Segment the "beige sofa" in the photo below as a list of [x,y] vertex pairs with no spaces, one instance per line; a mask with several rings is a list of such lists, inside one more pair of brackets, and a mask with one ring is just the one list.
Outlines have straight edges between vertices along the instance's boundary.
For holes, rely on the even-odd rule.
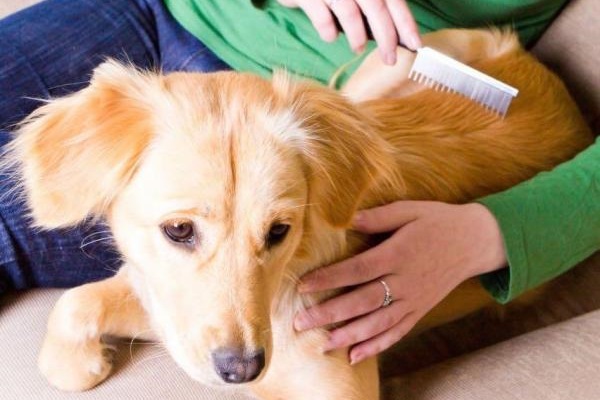
[[[509,307],[503,316],[480,313],[404,341],[383,356],[381,362],[384,400],[479,399],[546,399],[600,399],[600,255],[595,255],[554,283],[546,296],[535,304],[517,309]],[[232,391],[221,392],[199,385],[186,376],[163,351],[152,346],[140,344],[120,343],[113,375],[96,389],[80,394],[64,394],[48,386],[36,369],[36,356],[43,335],[46,318],[61,290],[33,290],[25,293],[17,293],[0,298],[0,399],[116,399],[158,399],[239,400],[248,398]],[[599,37],[600,2],[596,0],[573,0],[533,50],[539,57],[561,74],[574,94],[596,132],[600,133],[600,50]],[[0,0],[0,17],[37,0]]]

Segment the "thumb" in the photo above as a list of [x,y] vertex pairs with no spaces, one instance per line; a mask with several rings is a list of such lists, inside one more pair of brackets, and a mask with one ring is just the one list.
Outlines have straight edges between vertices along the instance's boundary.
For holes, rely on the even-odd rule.
[[382,206],[359,211],[354,215],[353,224],[353,229],[365,233],[381,233],[395,230],[413,221],[422,215],[426,207],[433,202],[423,201],[398,201]]

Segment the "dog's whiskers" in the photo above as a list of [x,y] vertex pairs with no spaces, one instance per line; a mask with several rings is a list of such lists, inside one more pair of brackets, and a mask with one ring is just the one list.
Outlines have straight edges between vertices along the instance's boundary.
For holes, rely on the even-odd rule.
[[101,262],[106,270],[112,273],[117,273],[124,260],[115,249],[114,253],[116,257],[108,259],[98,257],[93,254],[94,246],[91,252],[87,249],[91,246],[97,243],[105,243],[110,248],[115,246],[111,246],[114,242],[114,238],[111,231],[106,223],[99,222],[98,225],[107,229],[93,232],[84,237],[81,241],[79,248],[88,258]]
[[140,360],[132,365],[135,369],[144,363],[159,359],[164,358],[169,356],[169,353],[165,350],[167,349],[163,349],[163,351],[153,355]]
[[106,234],[110,234],[111,232],[110,228],[105,230],[101,230],[96,232],[90,233],[90,234],[86,236],[86,238],[90,238],[95,236],[97,235]]
[[[78,82],[73,82],[57,85],[53,86],[48,89],[53,90],[60,88],[76,85],[77,85],[81,86],[90,83],[87,81],[80,81]],[[42,100],[38,98],[30,98],[28,99],[37,100]],[[49,101],[46,99],[42,99],[44,100]]]
[[104,269],[106,271],[108,271],[112,273],[112,274],[116,274],[119,270],[119,268],[115,268],[107,266],[105,266]]
[[[105,240],[112,239],[111,231],[107,229],[108,230],[104,230],[91,233],[86,236],[82,239],[81,247],[85,247],[86,246],[95,243],[95,242]],[[91,239],[93,238],[101,235],[106,235],[108,236],[101,237],[98,239]]]
[[82,249],[95,243],[103,242],[107,241],[106,242],[112,241],[112,237],[104,237],[106,238],[101,238],[93,240],[91,240],[87,242],[82,242],[81,246],[80,244],[80,249]]
[[[144,330],[140,331],[133,335],[129,342],[129,351],[130,359],[133,359],[133,345],[136,339],[141,335],[148,332],[152,332],[154,330],[152,329],[146,329],[148,330]],[[161,342],[152,341],[148,341],[146,342],[139,342],[135,344],[156,344]]]

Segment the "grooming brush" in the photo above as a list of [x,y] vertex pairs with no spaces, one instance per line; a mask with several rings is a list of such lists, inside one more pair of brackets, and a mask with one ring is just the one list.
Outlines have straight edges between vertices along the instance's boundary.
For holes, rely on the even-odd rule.
[[[506,114],[512,100],[519,93],[517,89],[429,47],[423,47],[415,51],[407,47],[404,43],[400,42],[398,45],[412,52],[416,52],[417,56],[409,73],[409,78],[438,90],[457,93],[466,97],[479,104],[503,118]],[[367,19],[363,13],[362,18],[367,31],[367,37],[372,40],[374,38]],[[336,17],[335,22],[338,30],[344,31]]]
[[460,94],[468,98],[503,117],[505,116],[512,100],[518,93],[518,89],[506,84],[460,62],[440,52],[428,47],[424,47],[417,50],[417,55],[409,74],[410,79],[438,90],[453,92]]

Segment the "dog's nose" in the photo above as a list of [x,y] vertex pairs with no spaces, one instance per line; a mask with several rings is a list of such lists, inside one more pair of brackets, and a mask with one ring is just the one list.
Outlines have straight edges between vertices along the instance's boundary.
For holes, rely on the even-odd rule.
[[253,381],[260,373],[265,365],[265,354],[264,349],[260,349],[250,354],[246,354],[242,348],[220,348],[212,353],[213,363],[216,371],[223,381],[230,383],[243,383]]

